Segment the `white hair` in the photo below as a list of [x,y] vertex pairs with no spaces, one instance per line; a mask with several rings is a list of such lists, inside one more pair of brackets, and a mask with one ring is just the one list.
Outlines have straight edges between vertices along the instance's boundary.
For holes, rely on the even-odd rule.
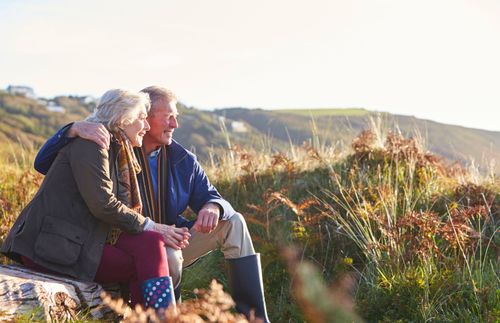
[[165,102],[169,103],[178,101],[177,96],[170,90],[166,88],[158,86],[150,86],[141,90],[141,93],[146,93],[148,94],[151,101],[151,114],[154,114],[157,104],[161,104],[161,102]]
[[146,93],[127,91],[129,90],[116,89],[112,89],[103,94],[97,106],[92,114],[86,118],[87,121],[105,124],[109,130],[114,131],[121,129],[132,123],[138,118],[142,108],[144,107],[146,111],[149,111],[151,106],[149,97]]

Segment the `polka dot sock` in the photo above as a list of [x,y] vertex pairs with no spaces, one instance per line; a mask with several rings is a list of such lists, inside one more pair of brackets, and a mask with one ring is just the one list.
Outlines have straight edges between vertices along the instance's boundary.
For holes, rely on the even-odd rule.
[[164,276],[166,277],[152,278],[143,282],[142,287],[144,299],[144,304],[145,308],[151,307],[156,310],[160,309],[164,309],[168,307],[170,303],[175,303],[175,299],[172,281],[170,276]]

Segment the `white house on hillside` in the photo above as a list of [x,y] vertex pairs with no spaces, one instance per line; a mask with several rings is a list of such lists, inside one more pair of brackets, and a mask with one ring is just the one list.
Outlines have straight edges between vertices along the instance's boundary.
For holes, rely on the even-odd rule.
[[243,122],[239,121],[232,121],[231,126],[233,132],[235,132],[244,133],[248,131],[247,127],[246,126]]
[[[230,131],[240,133],[244,133],[248,132],[248,129],[244,122],[240,121],[231,121],[230,124]],[[216,119],[217,117],[219,123],[225,126],[226,120],[227,120],[226,117],[222,116],[217,116]]]
[[64,107],[58,105],[53,101],[49,101],[47,107],[48,110],[52,112],[57,112],[61,113],[65,112],[65,111]]
[[35,99],[36,99],[36,96],[34,90],[30,87],[26,86],[10,85],[7,88],[7,92],[12,95],[22,95],[28,98]]

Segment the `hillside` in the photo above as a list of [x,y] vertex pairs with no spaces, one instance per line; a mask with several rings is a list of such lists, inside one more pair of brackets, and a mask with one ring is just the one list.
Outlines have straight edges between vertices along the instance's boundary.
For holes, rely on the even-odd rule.
[[[62,96],[47,100],[43,99],[34,100],[20,95],[12,95],[0,89],[0,117],[2,121],[0,125],[0,142],[9,142],[15,146],[20,145],[29,150],[38,149],[45,141],[51,135],[62,126],[70,122],[83,119],[91,113],[95,106],[95,102],[86,102],[85,97],[69,96]],[[179,123],[183,126],[175,132],[175,138],[188,148],[196,152],[202,157],[208,157],[209,151],[215,151],[228,146],[228,137],[222,132],[219,117],[211,112],[203,111],[188,107],[178,102],[178,109],[180,114]],[[244,135],[232,134],[230,139],[247,146],[257,141],[262,137],[258,131],[244,133]],[[62,112],[50,111],[47,105],[47,101],[56,106],[62,108]]]
[[0,117],[2,121],[0,124],[0,140],[4,141],[8,140],[15,143],[20,143],[28,148],[37,147],[61,125],[89,114],[95,106],[89,104],[85,104],[77,97],[56,97],[51,100],[55,105],[65,107],[64,113],[56,112],[51,112],[44,101],[27,98],[23,96],[11,95],[4,91],[0,91]]
[[[215,110],[215,113],[230,119],[244,122],[263,133],[282,142],[291,142],[299,145],[305,142],[322,146],[334,145],[340,150],[344,149],[361,130],[370,128],[373,123],[381,123],[374,127],[386,131],[400,132],[406,136],[418,136],[430,151],[444,157],[450,161],[458,161],[464,163],[470,163],[471,159],[484,170],[488,168],[492,160],[500,160],[500,132],[489,131],[444,124],[412,117],[371,112],[363,109],[327,109],[295,110],[270,110],[235,108]],[[500,165],[494,165],[495,172],[500,171]]]
[[[211,152],[217,152],[230,146],[250,147],[267,152],[285,151],[290,149],[290,143],[297,145],[307,144],[317,148],[334,147],[338,152],[350,147],[350,142],[361,130],[371,128],[371,122],[380,122],[379,129],[399,131],[406,136],[419,134],[430,151],[446,158],[451,161],[470,162],[471,158],[486,171],[491,160],[500,160],[500,132],[487,131],[437,123],[412,117],[386,114],[377,114],[364,109],[265,110],[259,109],[232,108],[209,111],[199,110],[179,103],[178,108],[180,113],[179,122],[181,126],[175,133],[174,137],[185,146],[198,154],[200,158],[207,160]],[[95,106],[95,102],[88,102],[85,97],[71,96],[61,96],[43,101],[12,95],[0,90],[0,142],[19,143],[29,149],[36,149],[61,126],[69,122],[82,119],[90,113]],[[63,112],[48,111],[47,101],[63,108]],[[500,165],[494,165],[495,172],[500,171]]]

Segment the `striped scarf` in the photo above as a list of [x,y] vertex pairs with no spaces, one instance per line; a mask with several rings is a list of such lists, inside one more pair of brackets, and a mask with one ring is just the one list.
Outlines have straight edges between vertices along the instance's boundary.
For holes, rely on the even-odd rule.
[[[141,167],[136,158],[133,152],[133,148],[126,134],[121,130],[113,134],[120,144],[117,156],[118,181],[123,188],[124,193],[120,195],[120,201],[138,213],[142,213],[142,204],[139,187],[137,179],[137,175],[141,173]],[[107,238],[106,243],[113,245],[116,243],[122,231],[119,228],[113,227]]]
[[[144,171],[137,175],[139,184],[140,192],[143,199],[144,206],[143,211],[143,215],[150,218],[156,223],[171,224],[173,223],[167,223],[166,208],[167,198],[160,198],[165,196],[168,188],[167,177],[168,164],[167,161],[167,146],[161,146],[158,158],[157,169],[151,170],[148,157],[143,147],[141,148],[135,148],[135,153],[141,167]],[[155,171],[157,176],[157,193],[156,198],[154,191],[152,182],[151,171]]]

